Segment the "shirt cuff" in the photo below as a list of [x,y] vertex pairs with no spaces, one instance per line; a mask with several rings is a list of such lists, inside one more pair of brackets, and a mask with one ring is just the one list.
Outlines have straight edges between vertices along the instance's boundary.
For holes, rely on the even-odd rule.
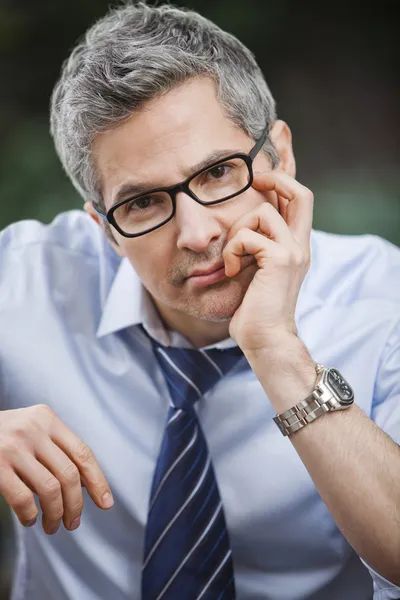
[[373,569],[360,557],[361,562],[366,566],[369,571],[373,581],[373,589],[374,593],[373,600],[400,600],[400,587],[394,584],[379,574]]

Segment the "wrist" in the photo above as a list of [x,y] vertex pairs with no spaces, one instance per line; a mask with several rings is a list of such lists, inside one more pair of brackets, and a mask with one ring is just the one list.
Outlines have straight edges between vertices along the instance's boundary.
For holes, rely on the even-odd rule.
[[295,333],[280,330],[271,333],[265,341],[256,348],[241,348],[251,366],[256,368],[259,364],[265,366],[265,362],[281,364],[287,360],[310,360],[310,356],[307,349],[301,339],[297,336],[297,332]]
[[278,414],[290,408],[307,397],[314,389],[317,377],[315,368],[316,364],[312,359],[304,343],[296,336],[292,335],[287,337],[282,335],[279,342],[264,348],[248,352],[244,352],[249,363],[264,389],[273,407]]
[[251,339],[241,339],[240,336],[234,338],[248,359],[256,360],[259,357],[278,355],[294,345],[302,343],[298,336],[298,332],[294,322],[286,326],[263,328],[258,329],[256,335],[252,335]]

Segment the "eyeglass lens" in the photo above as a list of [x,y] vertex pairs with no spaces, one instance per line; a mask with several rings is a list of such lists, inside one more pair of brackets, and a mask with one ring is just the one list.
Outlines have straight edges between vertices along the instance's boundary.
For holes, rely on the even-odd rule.
[[[247,187],[250,177],[248,165],[243,159],[237,157],[217,164],[199,174],[190,181],[189,188],[198,199],[205,203],[218,201],[238,194]],[[167,192],[157,191],[144,194],[119,206],[114,212],[114,218],[119,227],[127,234],[139,234],[158,226],[169,219],[173,211],[173,204],[170,196]]]

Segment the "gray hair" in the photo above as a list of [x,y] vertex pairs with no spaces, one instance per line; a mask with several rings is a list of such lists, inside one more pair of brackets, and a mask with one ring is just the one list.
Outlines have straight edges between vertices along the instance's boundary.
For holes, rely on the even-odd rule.
[[[114,9],[90,28],[63,65],[60,78],[53,91],[51,102],[51,132],[61,163],[75,187],[85,200],[91,200],[97,208],[104,211],[100,180],[91,152],[92,143],[96,135],[117,126],[151,99],[194,77],[209,76],[215,83],[219,100],[227,117],[253,139],[258,138],[266,125],[270,126],[276,119],[275,102],[252,53],[236,38],[197,13],[169,5],[149,6],[142,2],[136,3],[128,2]],[[275,148],[268,137],[263,151],[271,158],[273,168],[279,162]]]

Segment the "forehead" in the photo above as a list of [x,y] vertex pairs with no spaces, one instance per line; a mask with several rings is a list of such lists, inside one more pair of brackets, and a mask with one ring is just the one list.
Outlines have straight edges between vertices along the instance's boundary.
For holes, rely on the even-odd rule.
[[117,190],[126,183],[137,184],[147,183],[149,187],[171,185],[189,175],[191,166],[200,162],[211,152],[216,150],[241,148],[245,151],[250,149],[250,141],[246,135],[226,117],[217,98],[213,82],[205,78],[199,78],[176,88],[160,97],[149,102],[117,128],[100,134],[95,138],[93,146],[94,159],[101,178],[102,193],[106,206],[110,206]]

